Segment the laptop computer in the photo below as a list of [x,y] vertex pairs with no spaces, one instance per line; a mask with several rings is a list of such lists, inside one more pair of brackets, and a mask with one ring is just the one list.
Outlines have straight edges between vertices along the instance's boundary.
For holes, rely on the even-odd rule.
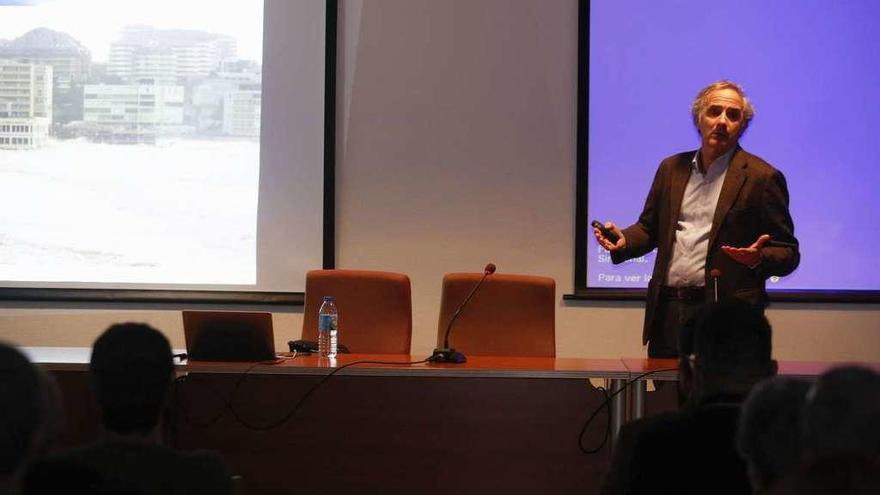
[[183,311],[183,325],[188,359],[193,360],[220,361],[259,361],[276,359],[271,313],[226,311]]

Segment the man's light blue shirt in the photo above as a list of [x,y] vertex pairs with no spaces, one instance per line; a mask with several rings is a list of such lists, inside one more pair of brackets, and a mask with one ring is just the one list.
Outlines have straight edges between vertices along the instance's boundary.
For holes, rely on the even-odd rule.
[[735,147],[713,161],[704,174],[700,171],[698,163],[699,149],[691,161],[691,173],[684,192],[679,217],[677,221],[673,251],[667,279],[667,285],[676,287],[697,286],[705,286],[705,270],[710,232],[716,207],[733,152]]

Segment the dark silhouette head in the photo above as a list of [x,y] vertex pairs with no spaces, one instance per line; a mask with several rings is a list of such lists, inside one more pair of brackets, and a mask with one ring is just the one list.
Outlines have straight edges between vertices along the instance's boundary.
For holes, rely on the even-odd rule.
[[786,473],[799,465],[802,456],[801,439],[801,421],[803,408],[810,385],[808,381],[787,377],[774,377],[758,384],[754,387],[742,407],[737,437],[737,448],[747,465],[751,485],[756,492],[772,485]]
[[170,344],[163,334],[146,324],[124,323],[112,326],[97,339],[93,348],[89,370],[95,396],[102,413],[103,422],[106,429],[114,433],[148,435],[156,428],[169,391],[173,375],[173,364]]
[[679,343],[679,363],[681,384],[684,394],[690,402],[697,403],[710,396],[720,394],[747,394],[754,384],[776,373],[777,366],[771,355],[772,331],[769,322],[759,310],[744,302],[734,300],[708,306],[682,327]]
[[19,470],[25,461],[40,453],[53,436],[58,425],[58,394],[53,381],[44,371],[34,365],[19,351],[13,347],[0,343],[0,480],[7,479]]
[[880,457],[880,374],[863,367],[846,366],[833,369],[820,376],[809,391],[804,411],[803,432],[805,454],[810,457],[817,457],[830,454],[847,453],[858,453],[873,457]]

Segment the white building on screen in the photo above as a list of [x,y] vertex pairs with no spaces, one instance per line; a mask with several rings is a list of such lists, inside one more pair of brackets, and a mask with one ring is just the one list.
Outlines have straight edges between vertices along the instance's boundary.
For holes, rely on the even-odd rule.
[[50,66],[8,59],[0,59],[0,149],[26,149],[38,147],[44,144],[48,137],[52,119],[52,87],[53,72]]

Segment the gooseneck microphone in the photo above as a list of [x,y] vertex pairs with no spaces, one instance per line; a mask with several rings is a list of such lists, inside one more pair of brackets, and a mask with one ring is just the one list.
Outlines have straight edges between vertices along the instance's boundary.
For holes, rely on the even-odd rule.
[[710,271],[710,276],[712,277],[714,286],[714,302],[717,303],[719,302],[718,289],[718,280],[721,275],[721,271],[716,268],[711,270]]
[[483,275],[471,290],[463,302],[458,307],[450,319],[444,334],[443,347],[435,349],[428,361],[437,362],[464,363],[468,359],[462,354],[449,347],[449,335],[454,323],[470,300],[488,276],[496,272],[496,266],[490,263],[485,266]]

